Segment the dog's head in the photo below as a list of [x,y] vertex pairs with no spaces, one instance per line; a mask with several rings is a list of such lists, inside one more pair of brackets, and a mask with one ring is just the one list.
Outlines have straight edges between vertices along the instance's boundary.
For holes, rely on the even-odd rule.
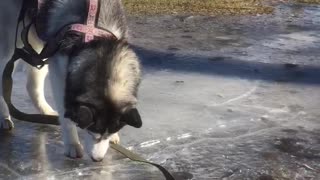
[[76,123],[80,128],[86,131],[85,148],[93,160],[98,161],[103,159],[109,146],[110,136],[117,132],[126,125],[128,125],[139,128],[143,125],[138,111],[136,107],[137,101],[137,92],[140,81],[140,65],[137,57],[125,41],[115,41],[97,40],[87,44],[80,48],[70,56],[70,61],[67,78],[65,103],[66,109],[66,116]]

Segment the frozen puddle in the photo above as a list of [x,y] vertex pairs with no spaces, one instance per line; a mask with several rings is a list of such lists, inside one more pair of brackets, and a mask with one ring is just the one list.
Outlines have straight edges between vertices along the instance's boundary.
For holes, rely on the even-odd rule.
[[319,46],[320,42],[320,38],[319,36],[315,36],[320,32],[315,31],[313,32],[303,31],[305,32],[299,32],[281,35],[274,37],[274,40],[268,41],[263,43],[264,46],[272,48],[277,48],[283,50],[289,50],[296,51],[300,49],[305,49],[309,47],[310,48],[314,47],[316,44],[316,42]]

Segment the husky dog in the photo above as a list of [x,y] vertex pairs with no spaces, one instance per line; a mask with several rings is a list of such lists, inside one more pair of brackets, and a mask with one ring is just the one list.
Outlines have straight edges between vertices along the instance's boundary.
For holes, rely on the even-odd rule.
[[[82,33],[66,32],[57,51],[48,61],[48,66],[53,94],[55,100],[61,126],[63,140],[65,148],[65,155],[72,158],[79,158],[83,156],[82,147],[78,136],[77,125],[85,131],[84,147],[93,161],[102,161],[108,149],[110,140],[117,144],[119,140],[117,133],[123,126],[128,125],[138,128],[142,125],[139,113],[136,108],[138,87],[140,83],[140,66],[138,58],[127,42],[128,33],[125,16],[121,0],[100,0],[97,21],[97,26],[109,31],[116,37],[115,39],[99,37],[89,42],[84,42]],[[35,50],[40,52],[43,47],[44,41],[54,36],[60,30],[67,25],[76,23],[85,24],[88,13],[88,0],[43,0],[38,14],[36,28],[32,28],[29,34],[29,41]],[[0,26],[1,30],[0,37],[0,56],[1,60],[0,69],[1,75],[8,60],[13,53],[15,38],[15,31],[20,9],[23,3],[30,0],[0,0]],[[29,66],[27,88],[36,107],[44,114],[54,114],[55,112],[45,100],[43,90],[45,76],[48,70],[45,66],[41,71]],[[1,86],[0,91],[0,128],[5,129],[13,128],[7,106],[3,99]]]

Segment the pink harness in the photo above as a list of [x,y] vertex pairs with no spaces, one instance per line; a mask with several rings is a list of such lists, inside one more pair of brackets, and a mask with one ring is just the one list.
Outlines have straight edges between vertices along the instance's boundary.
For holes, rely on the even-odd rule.
[[95,37],[99,37],[114,38],[114,35],[111,33],[107,31],[96,28],[95,25],[96,20],[98,13],[98,0],[88,0],[89,2],[88,18],[87,19],[86,25],[80,24],[74,24],[71,26],[71,30],[83,33],[85,34],[85,42],[89,42],[95,39],[93,38]]
[[[85,43],[89,42],[95,39],[93,38],[95,37],[103,37],[113,39],[117,39],[115,35],[108,31],[97,28],[96,27],[96,22],[98,14],[98,8],[100,8],[98,4],[99,4],[98,1],[100,0],[86,0],[90,2],[89,3],[88,15],[86,23],[86,25],[84,24],[72,24],[70,30],[78,32],[83,33],[85,37],[84,40]],[[38,0],[38,8],[40,8],[40,7],[43,2],[43,0]]]

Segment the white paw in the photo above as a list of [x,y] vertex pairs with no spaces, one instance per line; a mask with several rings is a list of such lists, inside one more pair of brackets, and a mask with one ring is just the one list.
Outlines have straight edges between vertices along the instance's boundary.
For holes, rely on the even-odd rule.
[[110,138],[110,142],[114,144],[119,144],[120,142],[120,138],[118,134],[119,133],[117,133],[113,134]]
[[65,144],[65,156],[67,156],[67,157],[75,159],[76,158],[82,158],[83,156],[83,148],[81,144],[79,143],[77,144]]
[[6,118],[0,118],[0,129],[5,130],[12,130],[14,128],[14,124],[11,119],[12,118],[8,117]]

